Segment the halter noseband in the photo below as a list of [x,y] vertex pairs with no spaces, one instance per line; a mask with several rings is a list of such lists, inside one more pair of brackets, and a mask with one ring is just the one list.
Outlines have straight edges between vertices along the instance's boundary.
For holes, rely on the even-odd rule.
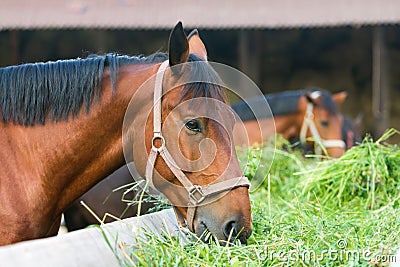
[[[153,182],[153,177],[155,162],[158,154],[162,157],[169,168],[187,191],[189,198],[186,221],[180,212],[174,207],[178,222],[182,226],[188,226],[190,231],[194,232],[194,219],[197,206],[207,198],[216,198],[218,194],[238,187],[250,187],[250,183],[245,176],[238,177],[203,186],[199,185],[194,185],[187,177],[182,170],[178,166],[165,146],[166,142],[161,132],[162,120],[161,114],[162,110],[161,102],[162,98],[162,86],[164,73],[169,64],[168,60],[161,64],[156,75],[154,94],[154,109],[153,134],[152,145],[146,166],[145,176],[150,185],[154,187]],[[155,144],[157,140],[162,145],[156,146]]]
[[335,147],[345,148],[346,146],[344,141],[343,140],[335,139],[326,140],[321,138],[319,133],[314,122],[314,118],[313,109],[314,105],[312,103],[308,103],[307,108],[301,129],[300,134],[300,141],[303,143],[307,142],[306,141],[306,136],[308,128],[310,129],[312,137],[313,137],[315,143],[318,145],[316,149],[316,154],[321,155],[322,153],[322,147],[324,148]]

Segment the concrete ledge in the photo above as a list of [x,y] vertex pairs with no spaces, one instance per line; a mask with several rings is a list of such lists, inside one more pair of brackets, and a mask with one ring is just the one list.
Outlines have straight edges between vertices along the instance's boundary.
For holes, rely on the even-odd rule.
[[[179,231],[175,215],[172,209],[168,209],[155,213],[131,218],[106,224],[102,228],[104,231],[98,228],[91,228],[77,231],[54,237],[23,242],[7,246],[0,247],[0,258],[1,266],[5,266],[10,267],[14,266],[51,267],[55,266],[60,267],[91,267],[107,267],[120,266],[117,259],[108,245],[103,234],[105,234],[113,247],[118,242],[130,244],[136,243],[137,238],[143,233],[143,229],[159,235],[164,231],[175,235],[179,235]],[[121,254],[117,255],[122,258]]]

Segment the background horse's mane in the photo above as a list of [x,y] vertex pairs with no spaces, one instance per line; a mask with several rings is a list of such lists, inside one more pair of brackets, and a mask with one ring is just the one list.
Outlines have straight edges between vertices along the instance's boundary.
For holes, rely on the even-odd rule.
[[109,66],[110,75],[113,91],[116,91],[116,83],[118,70],[119,66],[142,63],[161,62],[167,59],[168,55],[164,53],[158,52],[147,57],[139,56],[131,57],[114,54],[96,55],[91,55],[84,59],[61,60],[53,62],[22,64],[24,65],[6,67],[0,69],[0,110],[4,122],[12,122],[25,125],[32,125],[36,123],[44,124],[47,119],[58,121],[61,120],[67,120],[70,115],[76,116],[84,103],[87,112],[88,111],[94,98],[100,96],[102,85],[103,70]]
[[[305,90],[288,91],[272,94],[264,95],[264,97],[257,97],[249,99],[245,101],[238,101],[231,106],[243,121],[255,120],[254,115],[249,106],[249,104],[252,106],[264,105],[266,99],[271,109],[272,115],[276,116],[292,114],[298,112],[298,102],[300,98],[308,93],[311,93],[315,91],[319,91],[321,93],[322,99],[320,106],[325,109],[329,112],[333,114],[337,114],[337,105],[333,100],[331,94],[327,91],[323,89],[315,88],[303,89]],[[271,114],[265,114],[265,117],[262,117],[259,119],[266,118]]]

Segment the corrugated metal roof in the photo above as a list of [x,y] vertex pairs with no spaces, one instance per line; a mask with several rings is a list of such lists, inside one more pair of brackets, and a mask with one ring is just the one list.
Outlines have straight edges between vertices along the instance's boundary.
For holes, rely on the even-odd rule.
[[98,28],[169,29],[179,20],[183,21],[184,25],[189,28],[283,28],[358,25],[389,24],[395,24],[400,23],[400,1],[396,0],[260,0],[248,0],[244,1],[234,0],[208,0],[200,1],[178,0],[159,1],[154,0],[17,0],[0,0],[0,29],[74,28]]

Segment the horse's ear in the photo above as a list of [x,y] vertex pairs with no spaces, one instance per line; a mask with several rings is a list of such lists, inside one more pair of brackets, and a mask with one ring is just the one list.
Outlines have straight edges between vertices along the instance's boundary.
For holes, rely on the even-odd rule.
[[332,95],[332,98],[337,105],[338,105],[344,102],[347,97],[347,92],[345,91],[341,91],[343,92],[336,93]]
[[196,55],[200,58],[205,61],[207,61],[207,53],[206,48],[204,44],[201,39],[197,29],[195,29],[188,35],[189,47],[189,52]]
[[189,54],[189,45],[187,37],[183,29],[182,22],[178,22],[172,31],[170,35],[169,42],[169,64],[171,67],[175,65],[187,62]]

